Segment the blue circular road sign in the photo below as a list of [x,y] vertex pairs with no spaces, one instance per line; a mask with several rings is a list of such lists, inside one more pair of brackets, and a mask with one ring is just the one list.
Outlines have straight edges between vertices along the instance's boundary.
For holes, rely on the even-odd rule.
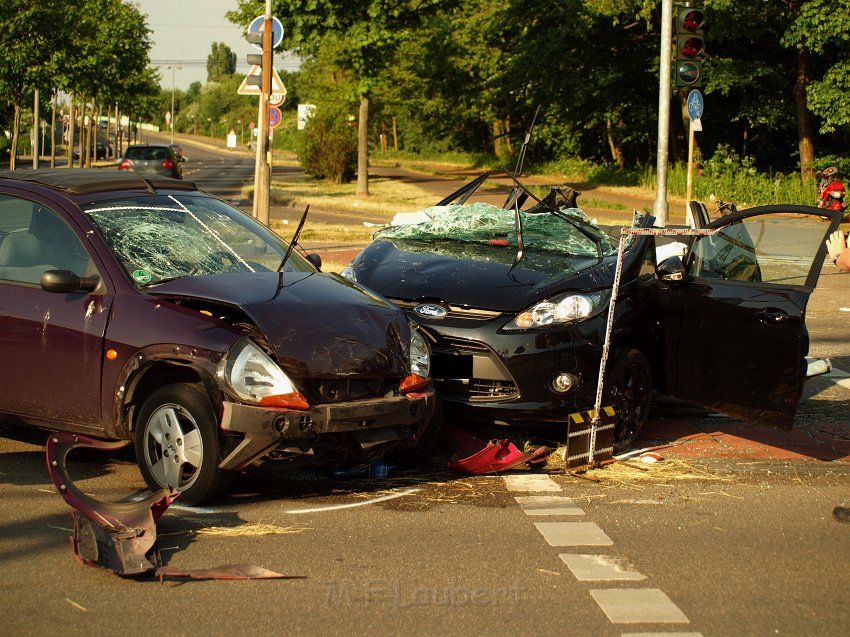
[[687,106],[689,118],[692,120],[700,119],[703,113],[704,105],[703,96],[699,90],[694,89],[688,94],[687,101]]
[[[281,43],[284,33],[282,24],[278,18],[272,16],[272,48],[276,48]],[[266,16],[262,15],[254,19],[249,26],[248,31],[250,33],[260,33],[263,29]],[[262,51],[262,46],[251,43],[256,48]]]

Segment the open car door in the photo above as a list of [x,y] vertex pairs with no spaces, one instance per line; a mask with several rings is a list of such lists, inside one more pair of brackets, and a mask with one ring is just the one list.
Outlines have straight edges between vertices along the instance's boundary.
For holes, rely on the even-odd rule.
[[671,276],[670,268],[659,279],[659,298],[664,331],[667,392],[670,396],[753,423],[791,429],[805,374],[809,340],[804,319],[808,300],[816,285],[824,261],[826,238],[840,225],[841,213],[805,206],[776,205],[752,208],[720,218],[706,225],[716,233],[692,239],[683,263],[684,270]]

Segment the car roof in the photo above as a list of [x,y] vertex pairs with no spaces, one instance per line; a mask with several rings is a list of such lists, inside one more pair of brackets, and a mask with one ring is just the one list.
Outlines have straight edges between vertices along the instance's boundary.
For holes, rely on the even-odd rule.
[[54,169],[0,171],[0,178],[38,184],[73,195],[82,195],[106,192],[147,190],[151,187],[155,190],[173,190],[198,191],[197,186],[192,182],[150,175],[143,177],[134,171],[117,171],[98,169],[70,168]]

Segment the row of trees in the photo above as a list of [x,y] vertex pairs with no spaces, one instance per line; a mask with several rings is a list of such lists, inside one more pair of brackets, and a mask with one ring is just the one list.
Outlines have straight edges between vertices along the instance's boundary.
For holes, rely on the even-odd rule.
[[94,145],[95,125],[102,112],[128,115],[140,118],[150,117],[156,107],[160,93],[158,73],[149,67],[150,31],[137,6],[113,0],[4,0],[0,5],[0,122],[10,124],[10,165],[15,168],[21,130],[22,116],[37,89],[41,98],[40,111],[56,116],[55,97],[58,91],[70,95],[68,131],[72,137],[78,129],[77,120],[89,122],[89,127],[79,127],[83,139],[80,145],[82,163],[90,161],[89,153]]
[[[360,139],[358,190],[367,194],[366,167],[368,140],[395,124],[405,148],[415,151],[488,151],[507,156],[516,149],[538,105],[542,109],[531,151],[539,161],[568,157],[613,163],[621,168],[654,162],[657,116],[661,1],[657,0],[401,0],[273,0],[273,14],[285,24],[284,48],[297,51],[305,61],[299,80],[300,95],[321,108],[357,114]],[[704,130],[698,137],[704,156],[719,152],[750,157],[761,170],[798,171],[810,180],[819,162],[841,163],[850,137],[850,0],[705,0],[707,41]],[[683,97],[672,92],[673,114],[671,152],[674,159],[685,160],[687,120]],[[228,18],[244,27],[263,10],[263,0],[241,0]]]

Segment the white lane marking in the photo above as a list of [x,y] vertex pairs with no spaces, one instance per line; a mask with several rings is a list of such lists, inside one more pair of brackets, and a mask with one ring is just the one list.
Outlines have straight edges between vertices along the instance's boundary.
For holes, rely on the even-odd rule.
[[512,474],[502,476],[509,491],[523,491],[527,492],[554,491],[562,491],[561,487],[548,475],[538,474]]
[[703,637],[703,634],[699,632],[643,632],[639,633],[622,633],[620,637]]
[[569,515],[576,516],[585,515],[585,513],[571,498],[564,496],[554,496],[544,495],[542,496],[515,496],[515,499],[527,515]]
[[619,581],[623,580],[636,581],[647,579],[644,575],[637,571],[626,568],[623,564],[624,560],[604,555],[582,554],[559,554],[560,559],[566,564],[578,581]]
[[611,546],[613,542],[598,525],[592,522],[535,522],[535,525],[550,546]]
[[294,514],[322,512],[357,507],[364,506],[394,499],[415,493],[422,489],[417,488],[413,488],[379,497],[373,499],[350,503],[320,507],[315,507],[303,509],[292,509],[283,511],[286,513]]
[[661,589],[597,589],[589,591],[591,595],[612,623],[689,623],[688,619],[670,598]]

